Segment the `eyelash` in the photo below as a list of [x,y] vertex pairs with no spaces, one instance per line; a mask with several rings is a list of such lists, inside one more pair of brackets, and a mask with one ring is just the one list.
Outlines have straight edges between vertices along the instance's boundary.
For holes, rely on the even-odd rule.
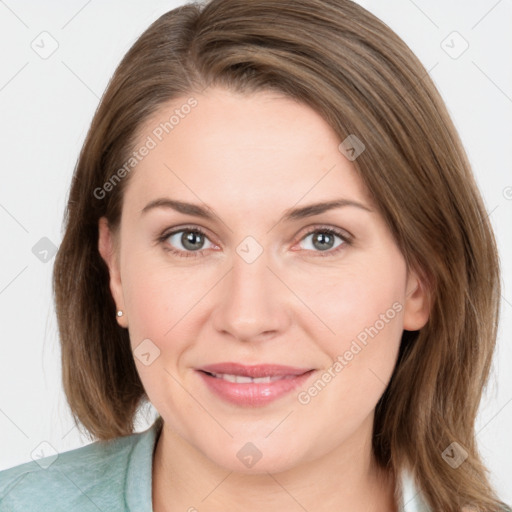
[[[207,234],[201,229],[197,227],[186,226],[175,231],[167,232],[160,236],[156,239],[163,245],[164,250],[182,258],[197,257],[201,256],[208,249],[204,249],[197,251],[184,251],[171,248],[165,245],[165,243],[169,237],[175,234],[187,231],[200,234],[207,238],[208,238]],[[308,236],[317,232],[335,235],[342,239],[344,242],[334,249],[326,251],[311,251],[314,252],[318,252],[318,257],[325,257],[334,255],[344,248],[345,245],[351,245],[352,241],[347,236],[337,229],[330,227],[315,227],[307,233],[299,240],[301,241]]]

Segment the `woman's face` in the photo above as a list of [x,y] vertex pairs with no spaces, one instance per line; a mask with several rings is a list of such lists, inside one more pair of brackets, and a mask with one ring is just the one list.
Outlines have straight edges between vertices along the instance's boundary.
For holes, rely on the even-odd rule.
[[[375,407],[393,373],[403,329],[419,330],[427,319],[423,289],[414,273],[407,274],[405,262],[381,215],[375,209],[349,158],[338,148],[342,142],[316,111],[291,99],[268,92],[245,96],[217,88],[193,98],[184,97],[161,109],[143,128],[136,149],[146,146],[138,155],[124,198],[117,258],[111,258],[112,241],[105,223],[100,223],[100,251],[110,267],[112,292],[118,308],[125,312],[118,322],[128,328],[136,365],[147,394],[168,428],[213,462],[233,471],[279,472],[342,450],[357,453],[369,441]],[[338,207],[314,206],[339,201]]]

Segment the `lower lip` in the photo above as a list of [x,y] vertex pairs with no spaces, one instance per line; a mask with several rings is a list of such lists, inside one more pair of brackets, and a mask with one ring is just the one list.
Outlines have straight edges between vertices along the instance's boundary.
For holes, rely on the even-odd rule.
[[239,406],[264,406],[280,398],[294,390],[306,382],[313,372],[313,370],[301,375],[285,378],[268,383],[236,383],[230,382],[221,378],[214,377],[202,371],[197,371],[210,390],[225,400]]

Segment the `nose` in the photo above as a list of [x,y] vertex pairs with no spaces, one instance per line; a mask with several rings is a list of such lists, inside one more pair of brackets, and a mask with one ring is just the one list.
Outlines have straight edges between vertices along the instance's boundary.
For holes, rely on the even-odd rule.
[[280,278],[278,271],[270,267],[270,262],[264,251],[256,260],[251,262],[247,261],[237,253],[233,256],[233,264],[231,269],[218,285],[214,310],[211,317],[215,329],[223,336],[228,336],[240,341],[261,341],[273,338],[286,331],[291,320],[292,293],[288,289]]

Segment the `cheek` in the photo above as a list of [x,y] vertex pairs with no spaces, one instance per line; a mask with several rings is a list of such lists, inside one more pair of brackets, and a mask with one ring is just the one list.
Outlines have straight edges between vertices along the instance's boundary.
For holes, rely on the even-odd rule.
[[122,272],[123,292],[126,306],[131,344],[134,350],[143,340],[150,339],[163,354],[164,348],[167,353],[169,349],[164,342],[174,336],[172,347],[173,352],[180,352],[179,341],[185,337],[175,335],[186,322],[187,311],[193,306],[193,293],[186,272],[181,272],[177,269],[170,271],[169,266],[164,264],[163,260],[148,252],[127,251],[123,263]]
[[126,274],[130,277],[122,284],[128,308],[130,333],[136,334],[135,338],[139,336],[161,338],[167,330],[173,327],[170,323],[173,318],[169,313],[172,307],[171,298],[177,295],[170,287],[171,283],[163,281],[155,269],[147,269],[142,265],[127,266]]
[[121,275],[124,298],[128,308],[130,330],[145,331],[142,335],[147,336],[151,333],[156,338],[161,338],[185,312],[191,296],[190,278],[190,271],[174,266],[166,258],[166,254],[163,249],[152,247],[150,240],[145,238],[144,232],[137,234],[132,234],[127,230],[123,248],[124,252],[121,262]]
[[[123,290],[128,313],[127,317],[131,345],[136,357],[138,348],[144,340],[151,340],[150,347],[154,346],[158,356],[155,367],[166,367],[173,375],[182,377],[186,370],[188,353],[194,348],[199,330],[208,317],[204,300],[206,292],[213,288],[218,279],[218,268],[212,267],[185,265],[178,263],[173,264],[151,251],[141,252],[133,251],[124,258],[123,277]],[[161,387],[162,379],[155,376],[154,368],[141,365],[136,361],[140,376],[144,383],[151,387],[153,380],[157,387]]]
[[365,337],[370,337],[369,330],[375,336],[380,335],[393,337],[402,332],[403,292],[405,288],[405,265],[400,258],[395,259],[390,257],[386,262],[384,258],[377,262],[368,262],[360,261],[357,266],[353,265],[336,271],[324,271],[309,282],[310,290],[307,301],[308,305],[319,320],[315,325],[318,329],[327,332],[322,338],[329,340],[330,354],[336,355],[349,346],[352,339],[359,339],[364,345]]
[[351,265],[335,274],[320,276],[315,285],[308,304],[322,323],[316,320],[312,335],[331,361],[327,364],[331,367],[334,361],[339,361],[337,377],[333,379],[332,390],[350,408],[364,408],[363,404],[373,407],[384,390],[393,371],[398,353],[403,327],[404,294],[406,278],[406,270],[405,263],[400,254],[392,249],[375,261],[360,260],[357,265]]
[[161,414],[167,411],[173,411],[185,408],[182,401],[187,401],[177,381],[180,380],[180,366],[183,356],[189,348],[187,329],[187,323],[193,316],[193,306],[200,296],[198,288],[190,288],[190,280],[187,276],[187,272],[171,271],[153,258],[133,254],[125,259],[123,287],[128,314],[128,326],[130,341],[138,373],[149,399]]

